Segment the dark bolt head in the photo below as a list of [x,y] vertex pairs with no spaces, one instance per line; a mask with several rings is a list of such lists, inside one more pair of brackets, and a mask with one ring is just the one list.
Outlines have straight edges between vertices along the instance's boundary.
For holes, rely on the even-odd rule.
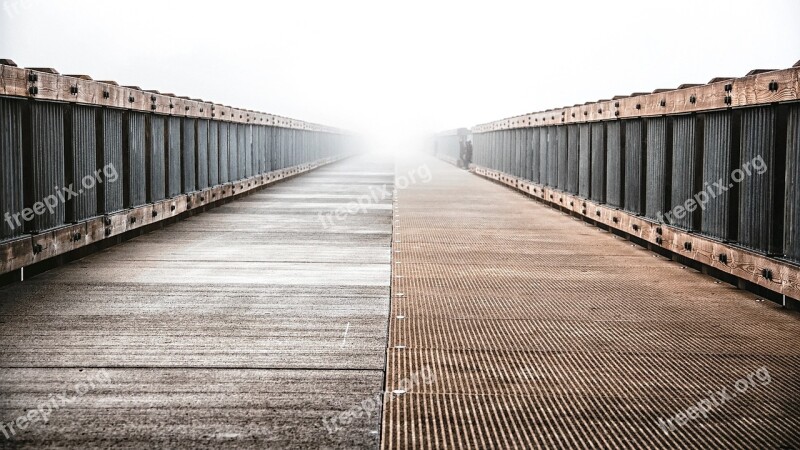
[[156,217],[158,214],[158,212],[154,210],[151,214],[152,214],[152,217]]
[[157,105],[155,104],[151,104],[151,110],[155,110],[157,109]]
[[130,222],[131,224],[135,224],[137,220],[135,216],[134,216],[130,218]]
[[656,239],[656,243],[659,245],[661,245],[663,243],[663,239],[661,237],[657,237]]
[[36,72],[30,72],[28,76],[28,81],[31,82],[37,82],[38,80],[38,74],[34,73]]
[[691,95],[689,99],[689,100],[691,104],[695,104],[697,99],[695,95]]
[[150,99],[152,102],[156,102],[156,97],[155,95],[151,95]]
[[639,110],[641,109],[641,105],[642,104],[638,103],[635,105],[635,109]]
[[724,91],[727,92],[731,92],[732,90],[732,84],[729,83],[724,85]]
[[103,93],[103,98],[108,99],[110,96],[110,92],[106,90],[104,90]]
[[106,228],[105,230],[105,234],[106,236],[110,236],[112,231],[110,228]]
[[170,209],[172,210],[170,211],[175,211],[176,207],[174,204],[172,205],[171,205]]
[[724,264],[727,264],[728,260],[727,254],[723,253],[722,253],[718,255],[718,260]]
[[660,100],[660,105],[661,107],[665,107],[666,105],[666,101],[667,100],[664,99]]
[[30,95],[34,95],[38,94],[38,87],[33,86],[31,87],[30,87],[28,91]]
[[111,225],[111,221],[112,222],[110,218],[108,217],[107,216],[104,220],[105,225]]
[[190,107],[191,106],[186,105],[185,107],[185,111],[189,111]]
[[619,107],[619,103],[617,100],[614,104],[614,107],[618,108]]
[[602,110],[600,107],[598,110],[599,115],[600,114],[602,114]]

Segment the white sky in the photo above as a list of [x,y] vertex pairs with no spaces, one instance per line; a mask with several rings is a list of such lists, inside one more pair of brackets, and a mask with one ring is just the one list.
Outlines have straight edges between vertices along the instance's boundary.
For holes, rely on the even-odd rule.
[[715,76],[740,76],[754,68],[787,68],[800,59],[800,1],[668,1],[659,5],[645,1],[613,2],[504,2],[408,1],[393,3],[374,1],[186,1],[0,0],[0,58],[13,58],[22,67],[51,66],[63,73],[80,73],[117,82],[351,129],[377,136],[375,147],[390,148],[429,131],[473,125],[513,115],[691,82],[704,83]]

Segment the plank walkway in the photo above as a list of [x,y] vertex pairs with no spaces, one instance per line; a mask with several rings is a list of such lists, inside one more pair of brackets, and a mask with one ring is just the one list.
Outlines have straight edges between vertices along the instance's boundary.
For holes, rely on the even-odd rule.
[[[432,170],[429,183],[415,183],[397,191],[394,224],[392,298],[386,391],[405,391],[389,397],[383,420],[383,449],[424,448],[539,448],[543,449],[630,448],[800,449],[800,316],[664,258],[499,185],[433,159],[409,160],[397,166],[398,178],[424,164]],[[704,414],[663,431],[657,420],[699,412],[689,408],[710,397],[719,401]],[[718,399],[722,389],[736,396],[726,402]],[[739,379],[746,379],[743,393],[735,392]]]
[[[7,424],[66,390],[71,401],[51,413],[47,424],[34,422],[8,439],[0,433],[0,448],[75,447],[199,448],[378,447],[380,401],[372,414],[352,419],[345,427],[342,419],[331,420],[383,391],[390,271],[391,197],[368,202],[363,211],[320,219],[320,215],[347,209],[360,199],[393,185],[393,163],[360,157],[324,167],[207,212],[0,290],[0,421]],[[89,379],[95,386],[78,395],[85,387],[76,385]]]
[[[429,157],[415,154],[398,162],[360,157],[331,165],[0,290],[0,422],[6,426],[20,416],[49,414],[48,423],[30,423],[7,439],[0,433],[0,448],[514,448],[681,448],[800,449],[800,316],[678,264],[510,190]],[[709,411],[679,424],[675,417],[706,399]],[[671,420],[676,430],[662,430],[658,419]],[[735,395],[723,402],[717,397],[721,389]],[[383,194],[397,186],[394,199]]]

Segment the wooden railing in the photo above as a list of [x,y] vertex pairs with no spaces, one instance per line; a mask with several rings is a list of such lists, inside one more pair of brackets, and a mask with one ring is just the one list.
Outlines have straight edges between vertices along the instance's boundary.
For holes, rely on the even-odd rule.
[[129,86],[118,86],[115,82],[95,81],[85,75],[61,75],[52,69],[16,67],[11,60],[0,60],[0,212],[0,275],[191,211],[200,211],[213,204],[347,156],[353,152],[353,137],[341,130],[307,122]]
[[632,95],[513,117],[473,127],[474,171],[523,191],[555,206],[698,262],[770,290],[796,299],[800,298],[800,74],[800,66],[786,70],[753,71],[743,78],[716,78],[703,85],[683,85],[679,88]]

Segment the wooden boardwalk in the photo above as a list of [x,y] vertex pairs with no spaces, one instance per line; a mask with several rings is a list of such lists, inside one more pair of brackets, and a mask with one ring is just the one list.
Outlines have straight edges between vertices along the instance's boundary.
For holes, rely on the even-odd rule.
[[[379,438],[379,408],[342,426],[341,420],[328,420],[379,394],[383,386],[390,272],[391,198],[363,197],[393,186],[393,164],[361,157],[328,166],[9,287],[0,290],[0,421],[8,423],[64,392],[73,399],[50,413],[48,423],[31,423],[8,439],[0,433],[0,449],[48,446],[78,448],[103,447],[186,448],[210,447],[273,448],[321,446],[377,447]],[[79,396],[77,383],[93,379],[95,386]],[[360,198],[365,207],[356,213],[345,212]]]
[[[398,162],[360,157],[331,165],[0,290],[0,433],[0,448],[452,448],[682,448],[799,449],[800,437],[800,316],[648,251],[497,184],[420,154]],[[677,418],[710,397],[709,410],[680,424]],[[722,402],[717,396],[723,390],[736,395]],[[41,420],[18,427],[19,417]],[[659,426],[659,419],[675,425],[674,431]],[[734,392],[742,379],[747,385],[744,392]]]

